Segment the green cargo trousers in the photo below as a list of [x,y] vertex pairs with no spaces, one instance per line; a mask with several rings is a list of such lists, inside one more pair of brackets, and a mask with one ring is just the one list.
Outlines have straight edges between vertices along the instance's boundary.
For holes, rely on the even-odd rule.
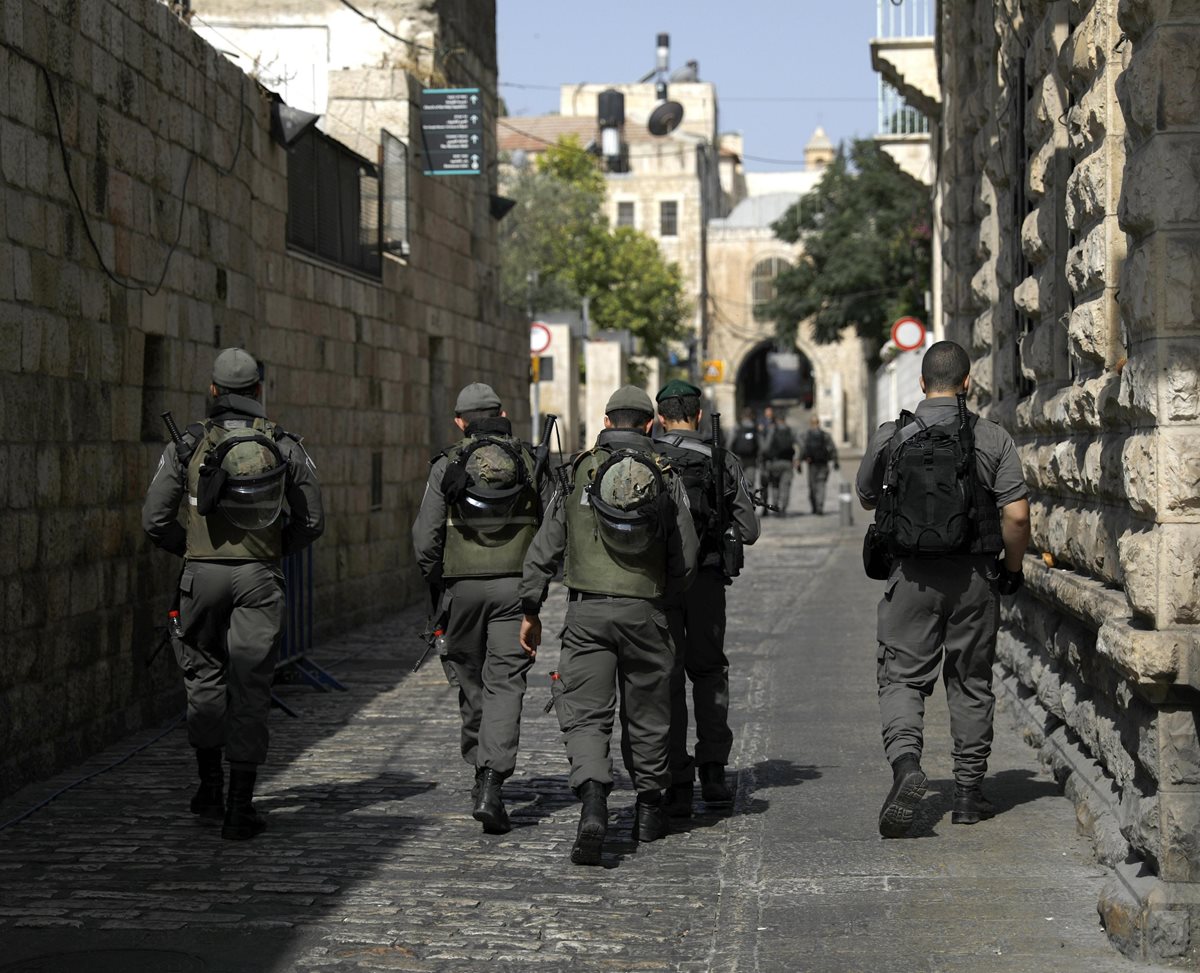
[[762,487],[765,499],[779,508],[779,514],[786,513],[789,503],[794,470],[792,459],[769,459],[764,462]]
[[[675,662],[671,675],[671,769],[672,785],[694,781],[696,764],[714,763],[727,765],[734,738],[728,722],[729,696],[729,664],[724,649],[726,622],[726,581],[720,570],[700,569],[691,587],[682,595],[680,604],[671,606],[668,615],[675,652]],[[689,717],[686,685],[690,680],[696,736],[695,760],[688,752]]]
[[657,603],[643,599],[570,592],[558,669],[562,691],[556,698],[556,708],[570,764],[569,785],[576,789],[590,779],[611,787],[613,780],[610,746],[620,687],[624,758],[636,793],[665,789],[670,784],[669,739],[671,721],[670,682],[674,651],[665,610]]
[[174,644],[177,660],[184,672],[189,743],[197,749],[224,747],[229,762],[259,765],[266,760],[269,738],[268,723],[271,687],[279,651],[285,609],[284,578],[279,562],[188,560],[180,579],[180,620],[184,637]]
[[521,715],[529,670],[534,661],[520,648],[519,637],[521,617],[517,588],[521,578],[515,577],[465,578],[450,582],[444,595],[443,609],[448,609],[445,637],[449,648],[446,657],[458,680],[461,723],[460,746],[464,761],[476,768],[492,769],[505,778],[514,772],[518,750]]
[[824,510],[827,483],[829,476],[829,463],[813,463],[809,462],[807,472],[808,486],[811,509],[814,514],[821,514]]
[[995,555],[961,555],[936,558],[904,558],[896,561],[877,610],[877,675],[883,742],[889,764],[904,755],[922,756],[924,701],[934,691],[940,667],[950,713],[955,781],[961,785],[977,784],[986,772],[992,742],[995,699],[992,688],[992,669],[999,618],[999,596],[996,589],[997,565]]

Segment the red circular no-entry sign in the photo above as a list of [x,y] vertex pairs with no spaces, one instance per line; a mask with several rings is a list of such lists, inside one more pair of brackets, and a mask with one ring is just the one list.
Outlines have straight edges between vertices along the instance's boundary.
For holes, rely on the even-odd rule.
[[545,325],[539,322],[535,322],[531,324],[530,338],[530,351],[532,355],[541,355],[548,349],[551,343],[551,332]]
[[914,317],[906,316],[895,321],[891,330],[891,340],[901,351],[908,351],[918,349],[924,345],[926,337],[926,329],[922,321]]

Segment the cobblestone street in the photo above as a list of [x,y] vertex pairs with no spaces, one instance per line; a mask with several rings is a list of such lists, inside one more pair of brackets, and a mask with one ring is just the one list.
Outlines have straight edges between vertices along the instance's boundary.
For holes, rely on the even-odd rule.
[[853,528],[839,527],[837,516],[770,518],[729,600],[737,799],[729,816],[701,813],[665,841],[637,849],[628,839],[633,796],[623,775],[610,798],[615,820],[602,869],[572,867],[567,860],[578,816],[556,723],[544,710],[565,594],[556,589],[544,615],[549,638],[530,680],[518,770],[505,789],[515,828],[505,837],[485,837],[469,813],[471,774],[457,754],[457,701],[435,660],[413,675],[423,614],[412,609],[325,643],[314,656],[349,687],[345,693],[320,693],[298,684],[280,688],[299,719],[274,711],[271,759],[261,778],[259,806],[270,815],[267,834],[246,844],[220,840],[218,825],[187,813],[194,768],[181,723],[145,733],[0,804],[0,822],[12,820],[65,786],[145,747],[0,832],[0,971],[480,970],[485,969],[743,971],[1144,971],[1111,949],[1094,908],[1105,876],[1075,828],[1074,810],[1000,713],[989,784],[1000,815],[975,827],[950,827],[950,746],[943,698],[931,700],[925,765],[931,782],[915,839],[883,842],[875,820],[890,779],[879,741],[874,683],[874,619],[878,585],[863,578],[858,556],[864,515]]

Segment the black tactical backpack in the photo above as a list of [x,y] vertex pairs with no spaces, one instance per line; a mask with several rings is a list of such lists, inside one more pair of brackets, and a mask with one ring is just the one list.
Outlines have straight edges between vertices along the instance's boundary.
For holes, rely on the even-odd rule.
[[823,430],[809,430],[806,434],[803,450],[803,455],[811,464],[828,464],[830,457],[829,440]]
[[881,494],[875,517],[876,531],[894,557],[970,553],[978,534],[975,528],[977,484],[974,437],[977,415],[965,413],[931,426],[912,413],[902,412],[891,441]]
[[757,432],[753,426],[740,426],[736,431],[730,447],[732,452],[742,460],[756,458],[759,450],[758,436]]

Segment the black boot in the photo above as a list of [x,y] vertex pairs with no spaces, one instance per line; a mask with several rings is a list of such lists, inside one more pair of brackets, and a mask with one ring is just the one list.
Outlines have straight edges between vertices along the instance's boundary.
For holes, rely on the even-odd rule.
[[715,805],[731,805],[734,797],[725,780],[725,769],[722,764],[711,762],[700,765],[699,770],[699,776],[701,784],[701,795],[706,804]]
[[236,769],[231,766],[229,778],[229,792],[222,830],[222,838],[233,840],[246,840],[254,837],[266,829],[266,821],[254,807],[252,801],[256,778],[256,769]]
[[914,755],[899,757],[893,766],[894,777],[892,786],[881,809],[878,823],[880,834],[886,838],[897,838],[905,836],[911,828],[914,820],[915,812],[926,790],[927,778]]
[[578,865],[598,865],[601,861],[602,846],[607,830],[608,809],[604,785],[598,781],[587,780],[578,788],[578,795],[582,802],[581,814],[576,839],[571,854],[571,861]]
[[669,819],[662,801],[662,792],[657,790],[639,793],[636,800],[633,830],[633,840],[640,842],[649,842],[663,838],[669,833]]
[[472,809],[478,801],[481,793],[483,777],[487,768],[480,767],[475,769],[474,781],[471,792]]
[[668,816],[672,818],[690,818],[692,814],[692,805],[694,794],[694,782],[687,781],[682,783],[674,784],[668,789],[666,803]]
[[995,814],[995,807],[984,795],[978,783],[971,785],[956,785],[951,820],[953,824],[974,824],[980,821],[992,818]]
[[489,768],[484,770],[480,783],[480,791],[473,810],[473,817],[482,823],[484,832],[490,834],[504,834],[511,830],[509,819],[501,797],[503,778],[498,772]]
[[196,748],[196,755],[200,785],[189,803],[192,813],[208,818],[221,819],[225,814],[224,777],[221,748]]

